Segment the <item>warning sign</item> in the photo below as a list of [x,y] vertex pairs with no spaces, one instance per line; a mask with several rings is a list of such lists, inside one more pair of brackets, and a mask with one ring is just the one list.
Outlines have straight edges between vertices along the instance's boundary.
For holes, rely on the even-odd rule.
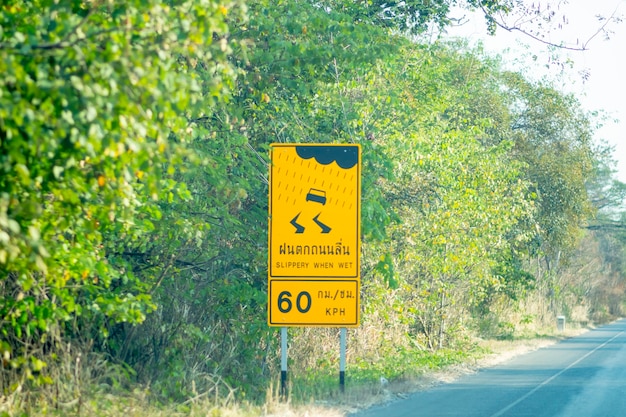
[[269,244],[269,278],[360,278],[360,147],[356,145],[273,144],[271,148]]
[[356,145],[300,144],[272,144],[271,149],[269,212],[268,325],[273,326],[322,326],[355,327],[359,323],[360,248],[360,147]]

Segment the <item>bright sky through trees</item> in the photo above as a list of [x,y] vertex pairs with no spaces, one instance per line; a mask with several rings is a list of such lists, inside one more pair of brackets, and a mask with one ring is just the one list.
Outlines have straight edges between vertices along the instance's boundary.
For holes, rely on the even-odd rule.
[[618,163],[618,177],[622,182],[626,182],[626,77],[623,70],[626,63],[626,59],[623,55],[623,49],[626,44],[626,21],[612,21],[606,27],[606,32],[597,33],[605,22],[597,17],[624,19],[626,15],[626,0],[611,0],[596,2],[585,0],[558,1],[550,0],[545,3],[558,10],[557,18],[562,26],[549,33],[544,31],[545,41],[579,48],[586,43],[585,51],[556,50],[517,31],[511,32],[498,28],[495,36],[487,36],[485,27],[484,18],[477,14],[462,26],[448,29],[448,35],[468,38],[472,42],[482,42],[488,52],[502,54],[506,62],[514,69],[529,68],[536,73],[538,77],[545,76],[552,80],[564,91],[574,93],[588,111],[601,110],[608,116],[603,127],[596,133],[596,140],[605,141],[615,148],[613,157]]

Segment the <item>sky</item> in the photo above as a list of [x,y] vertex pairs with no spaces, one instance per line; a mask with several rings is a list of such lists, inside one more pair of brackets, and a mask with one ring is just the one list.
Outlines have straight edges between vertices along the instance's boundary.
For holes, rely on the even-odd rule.
[[[474,42],[482,42],[486,51],[503,56],[505,62],[516,68],[521,64],[539,77],[546,76],[562,91],[574,94],[580,101],[584,109],[591,111],[601,110],[608,116],[603,127],[596,132],[595,138],[597,142],[604,141],[614,147],[613,157],[617,162],[617,178],[626,184],[626,0],[571,0],[567,1],[549,0],[534,0],[535,5],[541,3],[544,11],[548,4],[557,14],[554,20],[565,23],[561,27],[548,33],[542,32],[547,40],[559,44],[563,42],[575,46],[578,39],[578,46],[590,39],[584,51],[559,50],[559,62],[570,62],[562,72],[556,64],[546,68],[552,53],[544,44],[518,32],[509,32],[498,28],[495,36],[487,35],[483,15],[468,15],[468,22],[458,27],[448,30],[449,36],[460,36]],[[605,33],[594,35],[604,22],[598,20],[597,15],[622,17],[623,21],[610,23],[607,27],[609,32],[607,41]],[[533,60],[532,55],[537,55],[537,59]]]

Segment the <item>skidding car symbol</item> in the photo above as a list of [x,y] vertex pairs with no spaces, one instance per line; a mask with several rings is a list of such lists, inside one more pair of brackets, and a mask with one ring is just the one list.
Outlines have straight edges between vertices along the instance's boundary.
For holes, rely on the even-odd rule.
[[306,201],[311,201],[320,203],[325,206],[326,200],[326,192],[322,190],[311,188],[307,194],[306,197]]

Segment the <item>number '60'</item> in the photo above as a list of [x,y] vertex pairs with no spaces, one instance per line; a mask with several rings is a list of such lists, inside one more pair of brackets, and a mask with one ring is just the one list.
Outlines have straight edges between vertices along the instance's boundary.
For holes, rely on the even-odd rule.
[[[302,291],[296,296],[295,303],[297,310],[301,313],[305,313],[310,310],[312,301],[311,296],[307,291]],[[285,313],[290,312],[293,306],[292,299],[291,300],[292,294],[288,291],[282,291],[278,297],[278,308],[280,312]]]

